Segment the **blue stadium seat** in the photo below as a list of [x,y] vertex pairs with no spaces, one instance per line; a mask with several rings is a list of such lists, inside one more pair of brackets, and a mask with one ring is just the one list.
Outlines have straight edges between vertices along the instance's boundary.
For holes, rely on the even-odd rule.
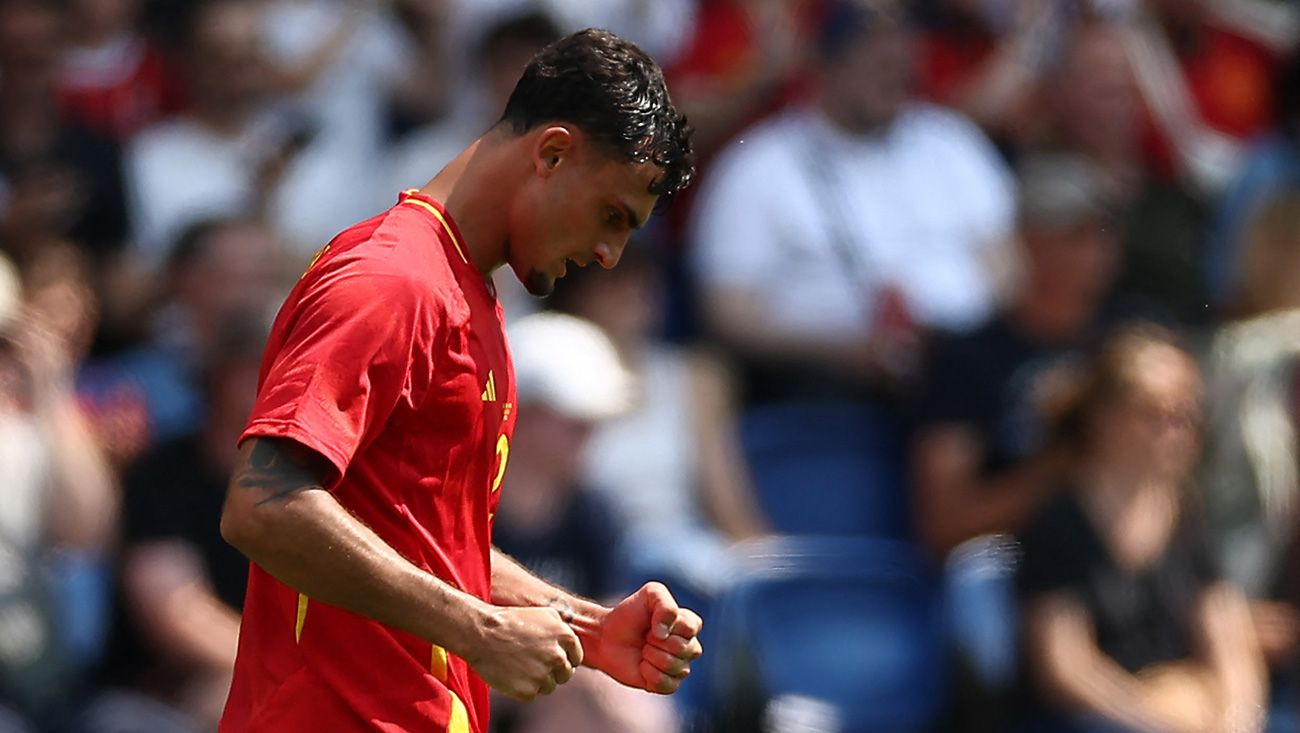
[[910,537],[910,524],[905,498],[903,435],[897,418],[883,409],[856,403],[784,403],[750,408],[741,417],[741,443],[752,473],[760,504],[777,532],[795,535],[850,535],[901,538]]
[[763,712],[772,701],[790,698],[812,700],[833,712],[838,724],[823,729],[846,733],[909,733],[931,730],[944,704],[948,673],[935,575],[909,543],[863,538],[804,537],[775,540],[757,553],[755,567],[724,597],[715,616],[714,656],[710,671],[716,727],[725,732],[762,730]]

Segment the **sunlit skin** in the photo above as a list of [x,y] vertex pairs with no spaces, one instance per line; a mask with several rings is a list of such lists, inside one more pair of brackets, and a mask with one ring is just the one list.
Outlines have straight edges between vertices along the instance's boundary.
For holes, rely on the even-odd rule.
[[540,297],[551,293],[556,279],[563,277],[570,262],[580,267],[595,263],[608,269],[616,266],[631,234],[646,223],[659,198],[649,190],[663,170],[651,162],[637,163],[599,145],[574,125],[560,123],[538,127],[519,136],[500,128],[488,132],[445,167],[421,192],[443,202],[463,234],[468,257],[485,277],[507,263],[529,292]]

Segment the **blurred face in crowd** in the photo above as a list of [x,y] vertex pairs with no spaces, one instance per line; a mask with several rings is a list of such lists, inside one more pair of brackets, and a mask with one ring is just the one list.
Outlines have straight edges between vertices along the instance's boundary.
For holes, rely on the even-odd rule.
[[106,39],[115,35],[130,32],[138,10],[137,0],[75,0],[71,5],[71,21],[77,33],[88,39]]
[[568,416],[544,404],[535,402],[521,406],[512,443],[512,462],[537,472],[557,485],[566,485],[576,481],[582,462],[582,458],[593,429],[593,422]]
[[61,35],[60,16],[47,4],[25,0],[0,0],[0,79],[4,86],[18,85],[27,86],[48,82],[57,66]]
[[913,33],[908,29],[890,21],[879,21],[836,57],[826,61],[823,67],[822,103],[827,112],[840,126],[853,133],[871,132],[890,123],[912,96],[915,54]]
[[1124,388],[1096,410],[1090,425],[1089,437],[1093,458],[1104,466],[1134,477],[1178,482],[1191,474],[1199,455],[1201,414],[1201,385],[1197,366],[1187,353],[1164,343],[1151,343],[1133,352],[1129,358],[1124,377]]
[[1102,155],[1115,151],[1135,151],[1139,143],[1141,105],[1124,46],[1116,28],[1099,23],[1080,27],[1075,33],[1055,79],[1049,86],[1054,92],[1052,103],[1058,128],[1064,138],[1063,142],[1085,154]]
[[1108,294],[1116,275],[1120,258],[1120,247],[1116,225],[1107,218],[1098,216],[1084,218],[1072,223],[1051,225],[1022,222],[1021,230],[1034,290],[1064,298],[1076,303],[1099,303]]
[[266,88],[267,68],[262,32],[262,19],[257,5],[243,0],[218,0],[198,10],[191,43],[189,66],[193,96],[200,109],[221,112],[242,111],[258,101]]
[[201,256],[178,275],[178,297],[200,323],[213,326],[236,314],[261,312],[283,295],[285,275],[282,252],[275,237],[265,228],[250,222],[237,222],[217,229],[208,235]]

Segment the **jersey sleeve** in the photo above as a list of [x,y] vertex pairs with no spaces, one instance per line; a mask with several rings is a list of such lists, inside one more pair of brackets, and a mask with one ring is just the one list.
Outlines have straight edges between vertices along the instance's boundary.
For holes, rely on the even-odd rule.
[[335,470],[334,481],[342,476],[358,450],[372,438],[402,399],[411,399],[414,344],[438,325],[433,299],[400,273],[372,271],[355,259],[341,263],[322,263],[322,273],[308,273],[314,280],[303,289],[275,353],[266,355],[268,362],[251,417],[240,442],[254,436],[288,438],[326,457]]

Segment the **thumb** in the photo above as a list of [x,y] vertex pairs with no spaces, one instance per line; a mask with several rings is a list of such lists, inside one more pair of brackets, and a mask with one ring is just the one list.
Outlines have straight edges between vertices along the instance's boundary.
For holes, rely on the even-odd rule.
[[665,640],[670,636],[678,620],[680,608],[668,589],[660,583],[650,583],[643,587],[643,594],[651,612],[651,624],[650,633],[652,637],[660,641]]

